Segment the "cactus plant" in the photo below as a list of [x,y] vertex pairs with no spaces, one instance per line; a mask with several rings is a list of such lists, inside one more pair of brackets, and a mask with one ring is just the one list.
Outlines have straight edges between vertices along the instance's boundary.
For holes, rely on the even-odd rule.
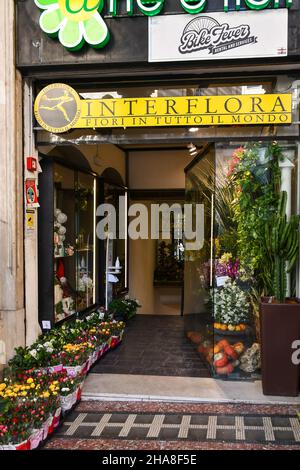
[[269,272],[266,272],[266,283],[269,287],[271,295],[274,295],[278,302],[282,303],[285,301],[287,286],[287,273],[291,271],[296,263],[299,251],[299,236],[298,231],[299,219],[299,215],[294,215],[287,221],[286,213],[287,193],[282,191],[279,198],[278,209],[270,221],[265,224],[265,247],[268,257],[268,261]]

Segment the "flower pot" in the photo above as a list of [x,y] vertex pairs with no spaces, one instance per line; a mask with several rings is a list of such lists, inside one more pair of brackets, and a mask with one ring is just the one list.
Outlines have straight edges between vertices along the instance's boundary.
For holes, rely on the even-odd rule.
[[35,429],[29,438],[30,446],[30,450],[36,449],[39,445],[40,443],[43,439],[44,433],[43,428],[39,429]]
[[0,450],[10,450],[8,451],[15,450],[30,450],[30,443],[29,439],[18,444],[9,444],[1,446],[0,445]]
[[85,363],[81,365],[71,366],[64,366],[64,370],[66,370],[68,376],[73,377],[75,377],[83,371],[87,364],[88,363]]
[[276,304],[268,303],[266,298],[263,298],[260,307],[261,335],[262,371],[262,380],[263,392],[265,395],[286,396],[297,396],[299,392],[299,365],[292,363],[292,343],[300,338],[300,301],[296,298],[296,303],[292,304],[287,303],[281,304]]
[[52,422],[53,429],[57,428],[59,424],[61,415],[61,410],[62,412],[61,408],[59,408],[55,411]]
[[98,349],[97,347],[92,355],[92,366],[98,359],[99,347]]
[[82,388],[79,386],[77,390],[76,397],[76,402],[79,402],[81,400]]
[[51,416],[49,416],[47,420],[43,423],[42,427],[43,433],[43,439],[44,441],[47,437],[49,432],[49,428],[52,422],[53,418],[52,414]]
[[60,400],[61,410],[64,412],[70,410],[74,404],[74,394],[72,393],[66,396],[60,396]]
[[120,339],[119,336],[112,336],[110,339],[110,348],[113,349],[120,343]]
[[98,359],[100,359],[106,351],[107,349],[106,350],[107,346],[105,342],[104,344],[101,345],[99,349],[98,355]]
[[58,373],[62,371],[63,369],[63,365],[61,364],[57,364],[59,365],[50,366],[46,369],[48,369],[48,373]]

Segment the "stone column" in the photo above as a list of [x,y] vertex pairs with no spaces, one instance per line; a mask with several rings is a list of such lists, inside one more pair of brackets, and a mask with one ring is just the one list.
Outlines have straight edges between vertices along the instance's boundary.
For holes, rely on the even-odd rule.
[[15,7],[14,0],[0,1],[0,186],[1,190],[0,203],[0,363],[0,367],[13,355],[14,347],[25,344],[25,335],[24,293],[23,236],[23,181],[22,116],[22,79],[15,67]]

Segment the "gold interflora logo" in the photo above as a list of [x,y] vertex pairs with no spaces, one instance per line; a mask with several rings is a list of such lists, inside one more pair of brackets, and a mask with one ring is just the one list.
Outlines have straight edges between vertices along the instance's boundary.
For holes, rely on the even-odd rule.
[[61,133],[66,132],[74,127],[80,117],[81,111],[81,101],[79,96],[73,88],[65,84],[56,83],[48,86],[41,91],[37,97],[34,109],[36,119],[40,126],[50,132],[57,133]]

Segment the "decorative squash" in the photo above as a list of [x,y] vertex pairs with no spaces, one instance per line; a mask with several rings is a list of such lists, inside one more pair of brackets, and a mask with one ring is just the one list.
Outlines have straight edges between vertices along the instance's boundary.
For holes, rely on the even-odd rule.
[[220,340],[217,344],[217,345],[220,349],[224,349],[225,347],[229,345],[229,343],[227,339],[224,339]]
[[229,345],[224,348],[224,350],[225,354],[231,358],[231,359],[236,360],[238,357],[238,355],[234,348],[230,345]]
[[238,342],[234,344],[233,347],[235,351],[238,355],[240,355],[244,352],[245,348],[244,344],[242,342]]
[[222,353],[219,353],[214,356],[214,366],[217,368],[221,368],[228,364],[228,358],[226,354]]
[[216,373],[220,375],[227,375],[232,373],[234,369],[233,365],[230,363],[229,362],[226,366],[220,367],[216,367]]

